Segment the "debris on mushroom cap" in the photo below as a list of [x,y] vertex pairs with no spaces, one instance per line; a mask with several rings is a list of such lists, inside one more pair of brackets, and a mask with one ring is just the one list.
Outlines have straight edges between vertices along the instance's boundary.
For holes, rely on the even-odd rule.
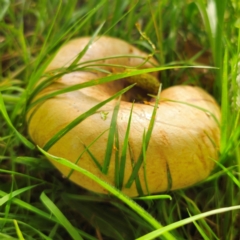
[[[49,153],[69,160],[94,174],[105,181],[119,188],[126,194],[130,196],[160,192],[188,187],[206,178],[211,172],[214,167],[214,161],[218,159],[218,155],[220,136],[219,124],[220,118],[220,110],[215,100],[209,94],[199,87],[185,86],[173,86],[161,92],[159,105],[154,108],[154,99],[150,99],[152,105],[135,103],[132,110],[131,96],[126,96],[122,98],[117,116],[117,126],[113,140],[118,140],[119,145],[114,145],[106,157],[106,152],[108,141],[110,137],[109,133],[114,110],[118,100],[114,99],[104,105],[73,128],[47,149]],[[27,118],[29,133],[33,141],[41,147],[47,146],[51,138],[79,116],[125,87],[127,82],[123,79],[66,93],[49,98],[29,109]],[[141,68],[149,68],[158,63],[152,58],[146,61],[149,56],[131,45],[119,39],[108,37],[99,37],[88,49],[79,62],[93,61],[96,66],[104,71],[81,70],[68,73],[60,77],[35,96],[33,102],[41,97],[60,89],[103,77],[109,72],[124,72],[125,68],[119,65],[135,68],[141,65]],[[52,70],[69,66],[91,39],[86,37],[70,41],[60,49],[47,68],[46,72]],[[106,193],[108,192],[92,180],[74,170],[70,175],[71,180],[81,186],[95,192]],[[67,177],[72,170],[56,162],[52,163]],[[156,112],[152,132],[148,143],[148,139],[152,121],[152,115],[155,108]],[[124,145],[129,122],[131,117],[131,122],[127,145]],[[127,147],[126,156],[123,147]],[[110,160],[108,165],[106,158]],[[156,77],[157,73],[151,74]],[[137,94],[133,90],[132,94]]]

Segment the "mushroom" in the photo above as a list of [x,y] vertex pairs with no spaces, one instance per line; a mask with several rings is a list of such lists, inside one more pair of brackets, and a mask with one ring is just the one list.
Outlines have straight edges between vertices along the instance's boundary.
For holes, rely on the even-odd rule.
[[[150,88],[144,91],[136,86],[122,96],[120,103],[118,98],[108,102],[95,111],[52,144],[46,149],[50,154],[67,159],[89,171],[108,183],[117,187],[124,193],[131,197],[143,194],[149,194],[189,187],[207,178],[213,169],[218,156],[220,137],[220,109],[213,97],[199,87],[193,86],[174,86],[161,91],[159,103],[154,107],[155,98],[148,99],[149,104],[144,104],[145,101],[132,103],[138,93],[145,96],[153,88],[152,95],[159,86],[150,79]],[[45,73],[53,72],[70,66],[82,50],[87,51],[77,63],[85,67],[88,61],[94,67],[71,71],[61,76],[56,75],[55,80],[45,86],[34,97],[32,101],[33,105],[29,110],[27,116],[28,131],[31,138],[36,144],[43,148],[47,145],[52,137],[81,115],[128,85],[129,79],[123,79],[68,92],[36,102],[41,98],[61,89],[104,77],[110,74],[126,72],[126,68],[151,68],[157,64],[156,60],[124,41],[110,37],[100,37],[87,46],[92,39],[87,37],[71,40],[60,49],[46,69]],[[56,168],[64,175],[77,184],[91,191],[107,194],[106,190],[89,178],[58,163],[53,161]],[[113,126],[112,119],[117,116],[117,122],[116,127],[118,134],[111,138],[119,142],[106,154],[107,144],[110,137],[109,132]],[[148,144],[146,140],[154,109],[156,112],[152,131]],[[146,78],[155,79],[158,73],[150,73]],[[125,146],[127,148],[125,158],[122,153]],[[44,82],[43,77],[36,86]],[[119,102],[120,106],[116,115],[116,110]],[[126,146],[126,136],[128,132],[129,134]],[[110,161],[106,163],[106,156]],[[140,81],[136,80],[138,85]]]

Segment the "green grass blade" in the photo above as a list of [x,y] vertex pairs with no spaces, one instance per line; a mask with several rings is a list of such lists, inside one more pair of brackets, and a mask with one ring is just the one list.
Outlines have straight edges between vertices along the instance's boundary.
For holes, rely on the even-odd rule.
[[[45,51],[48,41],[48,40],[50,37],[53,31],[54,26],[56,22],[58,15],[59,15],[62,4],[62,0],[60,0],[58,3],[57,10],[56,8],[56,13],[55,13],[51,22],[51,26],[50,24],[47,35],[40,52],[39,55],[39,57],[37,59],[37,63],[35,64],[35,68],[33,72],[33,76],[36,71],[37,71],[40,61],[44,58],[46,54],[45,55]],[[29,87],[32,87],[33,83],[34,85],[33,80],[32,82],[30,78],[30,80]]]
[[114,140],[114,144],[113,148],[115,155],[115,175],[114,173],[115,181],[114,179],[115,186],[117,189],[121,189],[119,187],[119,173],[120,175],[119,171],[120,155],[119,153],[120,151],[119,134],[118,129],[118,125],[116,124],[115,132],[114,136],[115,136]]
[[[28,110],[30,109],[37,104],[58,95],[66,93],[88,87],[95,86],[101,84],[107,83],[112,81],[121,79],[133,76],[139,74],[144,73],[149,71],[149,69],[145,69],[141,70],[129,72],[127,72],[116,74],[111,74],[105,77],[93,80],[79,84],[75,84],[74,86],[67,87],[63,89],[57,90],[36,100],[29,105]],[[63,68],[59,70],[60,72],[48,78],[38,86],[34,90],[31,95],[30,99],[50,84],[55,79],[61,77],[61,76],[70,72],[73,71],[66,68]],[[85,69],[83,68],[76,68],[78,69],[74,69],[74,71],[80,71]],[[154,67],[151,72],[158,71]]]
[[84,145],[86,151],[93,161],[100,171],[102,171],[102,166],[98,160],[97,157],[95,157],[91,151],[90,151],[88,147]]
[[119,181],[119,189],[122,189],[123,185],[124,177],[126,162],[128,146],[128,142],[130,131],[131,122],[132,118],[132,113],[134,104],[133,102],[131,109],[128,121],[128,123],[126,131],[124,138],[122,149],[120,161],[119,172],[119,177],[118,175]]
[[45,149],[43,150],[48,150],[63,136],[69,131],[82,121],[96,112],[96,111],[107,103],[123,94],[135,85],[132,85],[123,89],[106,100],[96,105],[84,113],[82,114],[70,123],[56,134],[47,142],[43,148]]
[[[137,174],[134,180],[136,185],[136,188],[139,196],[140,194],[140,196],[144,195],[142,188],[141,183],[139,179],[139,175]],[[134,169],[135,163],[137,161],[135,161],[132,149],[130,143],[128,143],[128,146],[130,158],[132,166],[133,170]]]
[[[87,146],[86,145],[82,143],[85,149],[84,150],[80,155],[75,163],[76,164],[78,164],[79,161],[85,152],[87,152],[89,154],[93,161],[100,171],[102,170],[102,166],[101,165],[97,159],[91,152],[89,149],[105,132],[109,131],[109,129],[108,129],[104,131],[98,136]],[[70,177],[72,174],[74,170],[72,169],[71,169],[67,177],[67,178],[71,178]]]
[[210,24],[210,19],[209,19],[207,11],[206,6],[203,0],[198,0],[194,2],[197,4],[195,5],[197,5],[202,16],[203,22],[204,22],[206,31],[208,35],[212,50],[213,48],[214,50],[214,44],[213,37],[212,28]]
[[[22,208],[26,209],[44,218],[49,219],[49,214],[41,210],[26,202],[16,198],[14,198],[10,201],[15,204]],[[7,193],[3,191],[0,190],[0,196],[3,197],[7,195]],[[57,221],[54,216],[53,218],[50,219],[50,220],[58,222]]]
[[[25,178],[30,180],[39,181],[42,183],[47,183],[43,180],[39,179],[35,177],[30,176],[26,174],[24,174],[10,170],[8,170],[0,169],[0,173],[9,174],[9,175],[11,174],[15,176],[18,176],[22,178]],[[25,159],[24,157],[23,159]]]
[[47,196],[43,191],[40,197],[40,198],[43,203],[48,209],[56,218],[59,222],[66,230],[72,238],[72,239],[76,240],[80,240],[83,239],[78,232],[72,225],[59,209]]
[[196,221],[193,221],[193,223],[200,234],[203,240],[209,240],[209,238],[205,232],[204,231],[199,225]]
[[8,9],[10,5],[10,1],[8,0],[2,0],[0,12],[0,20],[1,22]]
[[4,239],[5,240],[19,240],[17,238],[13,238],[12,236],[2,233],[0,233],[0,238]]
[[[36,233],[42,238],[40,239],[51,240],[50,238],[41,232],[37,229],[33,227],[29,224],[21,221],[20,220],[10,219],[11,220],[7,222],[11,222],[12,221],[14,225],[17,232],[18,238],[18,240],[21,239],[21,240],[28,239],[34,239],[30,236],[28,236],[28,234],[29,230],[33,231],[35,233],[34,235],[36,236]],[[21,231],[18,225],[21,225],[23,230],[24,227],[24,231]],[[25,237],[24,239],[22,234],[23,232],[26,237],[26,239]],[[27,227],[28,231],[25,232],[25,231]]]
[[219,121],[213,113],[208,110],[207,110],[203,108],[193,104],[189,104],[188,102],[180,101],[168,99],[162,99],[165,101],[173,102],[186,105],[190,107],[192,107],[202,111],[208,114],[212,117],[219,127],[221,126],[220,122]]
[[15,227],[17,235],[19,240],[25,240],[22,233],[20,229],[17,221],[15,220],[13,220]]
[[144,178],[145,186],[147,191],[147,195],[150,195],[150,193],[148,185],[147,176],[146,161],[146,150],[147,148],[145,144],[146,144],[146,134],[144,129],[143,136],[143,142],[142,146],[143,160],[143,164]]
[[167,199],[172,200],[172,197],[169,195],[162,194],[160,195],[155,195],[147,196],[137,197],[133,199],[140,200],[149,201],[163,199]]
[[35,186],[39,186],[39,184],[31,186],[29,186],[16,190],[8,194],[7,194],[0,198],[0,206],[1,206],[13,198],[29,190],[32,190],[30,189],[37,187]]
[[76,58],[71,64],[71,65],[67,68],[71,70],[72,69],[77,65],[80,60],[86,53],[89,48],[92,44],[95,39],[96,41],[96,38],[102,28],[104,24],[103,22],[101,25],[100,23],[100,25],[91,37],[88,43],[78,55]]
[[0,110],[5,120],[8,125],[13,131],[22,143],[28,147],[28,148],[33,149],[36,147],[22,135],[19,133],[12,123],[10,118],[9,117],[3,100],[2,95],[0,92]]
[[[27,87],[28,92],[30,92],[35,84],[40,79],[43,72],[51,60],[54,56],[54,55],[46,61],[45,56],[50,52],[64,39],[65,41],[66,42],[73,37],[76,32],[86,25],[86,24],[90,19],[103,5],[106,1],[107,0],[103,0],[97,4],[94,8],[89,11],[82,17],[74,22],[71,26],[67,26],[64,30],[66,30],[61,34],[56,36],[51,42],[51,44],[47,45],[48,43],[47,39],[49,39],[52,31],[52,27],[49,30],[48,35],[46,40],[45,40],[40,53],[36,60],[35,67],[33,74],[32,74]],[[57,9],[57,13],[62,7],[62,6],[63,5],[59,4]],[[55,18],[53,22],[52,21],[52,26],[55,26],[54,25]],[[44,60],[44,61],[43,65],[41,62]]]
[[120,102],[121,98],[119,97],[118,101],[117,101],[115,106],[114,109],[111,122],[110,124],[110,128],[108,137],[106,150],[105,152],[105,156],[102,168],[102,173],[107,174],[110,162],[112,156],[112,152],[114,147],[114,144],[115,134],[117,130],[117,121],[118,113],[120,106]]
[[150,240],[155,239],[165,233],[175,229],[182,226],[193,222],[200,219],[213,215],[223,213],[229,211],[231,211],[240,210],[240,205],[236,206],[229,207],[223,208],[222,208],[210,211],[193,216],[176,222],[168,225],[168,226],[162,228],[154,231],[141,237],[136,239],[137,240]]
[[[180,190],[180,194],[184,200],[185,200],[188,205],[187,212],[189,216],[198,215],[196,214],[201,214],[201,212],[197,205],[196,204],[192,199],[185,195],[183,191]],[[203,218],[204,219],[199,219],[198,223],[197,224],[196,221],[193,221],[194,226],[195,224],[195,222],[201,229],[201,231],[208,233],[210,239],[218,239],[216,235],[213,231],[212,227],[208,225],[208,223],[207,219]]]
[[[159,101],[160,101],[161,85],[160,85],[156,99],[152,114],[148,128],[146,135],[145,142],[144,144],[145,146],[147,152],[148,145],[150,140],[154,125],[156,115],[158,107]],[[125,186],[126,187],[128,188],[131,187],[132,184],[136,178],[136,177],[138,174],[138,172],[143,162],[143,153],[141,150],[141,152],[136,164],[135,164],[131,175],[128,180],[128,181]]]
[[[112,30],[113,28],[114,30],[117,29],[116,25],[130,13],[131,13],[136,6],[138,2],[137,0],[136,3],[131,6],[128,11],[121,14],[121,16],[117,16],[117,14],[114,14],[113,18],[112,22],[113,20],[113,22],[109,28],[105,31],[103,35],[107,35],[106,34],[108,35],[108,32]],[[120,3],[120,5],[124,4],[120,1],[116,1]]]
[[[224,170],[225,174],[227,174],[231,179],[234,184],[236,184],[237,187],[240,188],[240,180],[236,177],[234,175],[232,171],[230,171],[232,170],[227,168],[222,164],[220,163],[222,162],[216,161],[214,160],[218,166],[219,166]],[[239,142],[240,144],[240,139]]]
[[[110,82],[115,80],[119,80],[120,78],[124,78],[126,75],[125,73],[122,73],[122,74],[114,74],[114,75],[111,75],[79,84],[76,84],[70,87],[65,87],[65,88],[57,90],[42,97],[29,104],[28,110],[31,109],[32,107],[46,100],[65,93],[72,92],[73,91],[79,90],[83,88],[91,87],[91,86],[95,86],[100,84],[104,84],[104,83]],[[40,84],[33,92],[32,97],[30,97],[30,101],[33,96],[35,95],[38,93],[43,89],[49,85],[49,86],[54,79],[61,77],[63,75],[73,71],[73,70],[68,70],[68,69],[62,68],[62,69],[60,69],[60,73],[58,73],[55,75],[51,77],[48,78]],[[74,69],[74,71],[83,71],[84,70],[84,68],[77,68],[77,69]],[[86,71],[89,71],[89,69],[85,69]]]
[[225,156],[226,155],[231,151],[235,149],[239,149],[236,147],[238,147],[240,140],[239,141],[240,135],[240,129],[239,127],[234,131],[233,131],[231,136],[228,142],[227,141],[226,149],[225,147],[223,154],[221,155]]
[[221,107],[221,142],[220,146],[221,152],[223,152],[225,148],[228,141],[228,127],[229,115],[228,88],[228,52],[227,48],[226,48],[224,56],[223,70],[222,85]]
[[59,227],[59,224],[55,224],[55,225],[52,229],[48,236],[49,236],[50,239],[54,239],[53,238],[56,234]]
[[166,162],[167,177],[167,191],[170,191],[172,188],[172,178],[170,169],[168,163]]

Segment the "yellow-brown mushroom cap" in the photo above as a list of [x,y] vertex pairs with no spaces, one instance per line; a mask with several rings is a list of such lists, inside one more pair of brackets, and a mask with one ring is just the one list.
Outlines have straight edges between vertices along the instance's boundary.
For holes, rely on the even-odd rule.
[[[146,157],[138,172],[139,181],[144,194],[161,192],[190,186],[206,178],[211,172],[218,157],[218,153],[220,137],[219,123],[220,119],[220,110],[215,100],[206,92],[199,87],[185,86],[175,86],[162,91],[155,119],[153,130],[146,153]],[[117,100],[113,100],[105,105],[68,132],[47,151],[54,155],[65,158],[75,163],[83,151],[84,152],[77,164],[109,183],[115,185],[116,163],[115,159],[116,153],[121,154],[133,102],[128,101],[134,92],[129,95],[125,94],[120,104],[117,121],[119,149],[113,149],[107,174],[103,173],[96,165],[91,156],[95,156],[101,165],[103,165],[107,146],[109,130],[114,109]],[[56,96],[46,100],[29,111],[27,121],[30,136],[36,144],[42,147],[57,133],[80,115],[126,86],[126,80],[120,80],[109,83],[86,88]],[[152,58],[146,63],[147,55],[136,48],[121,40],[108,37],[101,37],[90,46],[80,62],[110,57],[101,61],[95,61],[105,70],[115,72],[125,71],[125,68],[106,66],[106,64],[123,65],[135,67],[142,63],[141,68],[149,68],[158,63]],[[130,186],[126,187],[135,165],[143,148],[143,137],[149,126],[154,107],[154,103],[150,105],[135,103],[133,109],[129,136],[122,191],[129,196],[138,196],[135,180]],[[93,71],[77,71],[63,75],[38,94],[35,99],[61,88],[104,77],[106,73]],[[47,71],[69,66],[83,48],[84,48],[91,38],[81,38],[71,41],[60,49],[46,70]],[[92,180],[75,171],[71,175],[70,179],[81,186],[95,192],[106,193],[108,192]],[[67,177],[70,169],[54,161],[53,164]],[[110,58],[117,55],[129,55],[142,56],[142,58],[132,57]],[[88,152],[85,148],[91,145]],[[102,113],[106,113],[106,117],[102,117]],[[92,142],[99,137],[93,145]]]

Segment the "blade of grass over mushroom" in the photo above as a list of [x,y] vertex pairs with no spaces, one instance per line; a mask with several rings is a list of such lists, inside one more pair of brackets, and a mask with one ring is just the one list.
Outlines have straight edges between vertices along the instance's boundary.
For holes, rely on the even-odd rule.
[[[135,180],[136,188],[139,196],[140,194],[140,196],[144,195],[143,192],[141,184],[139,177],[139,176],[137,173]],[[128,148],[131,162],[132,168],[133,170],[135,162],[133,151],[131,147],[130,142],[128,142]]]
[[[68,67],[64,67],[60,68],[44,73],[43,72],[47,65],[49,65],[49,64],[54,56],[47,62],[48,64],[46,65],[45,63],[44,67],[42,67],[41,75],[38,76],[38,80],[42,77],[46,78],[41,81],[31,92],[29,97],[28,95],[28,103],[31,104],[32,99],[42,90],[44,89],[54,82],[55,79],[59,79],[62,76],[69,73],[77,71],[100,71],[104,72],[104,70],[100,68],[92,68],[92,69],[87,66],[82,66],[80,67],[81,64],[79,63],[76,67],[76,65],[71,68],[71,69]],[[44,96],[43,100],[53,97],[49,93],[48,97]],[[72,86],[73,87],[76,85]]]
[[[41,102],[58,95],[69,92],[77,90],[88,87],[94,86],[105,83],[124,78],[136,75],[147,72],[149,71],[149,69],[142,69],[132,72],[126,72],[118,74],[112,74],[103,78],[101,78],[93,80],[79,84],[76,84],[72,86],[59,90],[55,91],[54,92],[44,96],[29,104],[28,111],[32,107]],[[68,68],[62,68],[57,70],[60,72],[56,74],[50,77],[49,77],[38,85],[33,91],[30,96],[29,101],[38,93],[46,87],[50,85],[54,79],[56,79],[67,73],[71,72],[74,70],[69,70]],[[76,68],[74,71],[82,71],[87,70],[89,69],[81,68]],[[154,69],[150,69],[150,73],[151,72],[158,71],[157,68],[152,68]],[[121,66],[124,67],[125,69],[125,66]]]
[[136,239],[137,240],[149,240],[156,239],[156,237],[158,237],[170,231],[182,226],[193,222],[198,220],[209,216],[218,214],[229,211],[233,211],[238,210],[240,209],[240,205],[237,206],[227,207],[214,210],[199,214],[182,220],[176,222],[168,225],[160,229],[154,231],[141,237]]
[[[144,69],[140,69],[133,71],[126,71],[122,73],[112,74],[102,78],[96,79],[86,82],[80,84],[76,84],[73,86],[67,87],[63,89],[55,91],[54,92],[39,98],[33,102],[29,104],[28,109],[29,110],[30,109],[37,104],[48,99],[61,94],[77,90],[88,87],[94,86],[121,79],[142,74],[167,70],[179,68],[193,68],[193,66],[165,66],[166,67],[161,67]],[[52,80],[61,76],[72,71],[67,70],[67,68],[62,68],[58,74],[53,76],[52,76],[41,83],[34,89],[30,96],[29,101],[38,93],[42,90],[49,85],[50,85]],[[196,68],[207,68],[204,66],[194,66]],[[84,70],[84,68],[83,68],[79,68],[81,69],[76,69],[73,71]],[[123,56],[117,56],[120,57],[124,57],[125,55]]]
[[13,131],[20,140],[24,145],[31,149],[33,149],[36,147],[22,135],[19,133],[12,123],[10,118],[9,117],[3,100],[2,95],[0,92],[0,110],[5,120],[8,125]]
[[145,186],[147,191],[147,195],[150,195],[150,193],[148,185],[147,176],[146,161],[146,150],[147,148],[145,144],[146,144],[146,135],[145,130],[144,128],[143,137],[142,149],[143,157],[143,164],[144,178]]
[[76,58],[71,64],[68,68],[70,70],[72,70],[77,64],[83,56],[84,56],[88,49],[90,47],[94,40],[98,40],[96,38],[102,28],[104,24],[104,21],[97,29],[93,34],[91,37],[89,42],[88,43],[78,55]]
[[121,97],[119,97],[118,101],[117,101],[115,106],[114,109],[112,116],[110,127],[107,144],[105,154],[104,160],[102,168],[102,173],[107,174],[110,162],[112,156],[112,152],[114,148],[114,140],[116,136],[115,136],[117,129],[117,119],[120,106],[120,103]]
[[[44,96],[29,104],[29,106],[28,110],[30,109],[37,104],[55,96],[73,91],[75,91],[84,88],[94,86],[105,83],[120,79],[125,77],[125,74],[115,74],[113,75],[107,76],[102,78],[96,79],[86,82],[80,84],[76,84],[72,86],[68,87],[58,90],[54,91],[54,92]],[[62,68],[57,70],[61,71],[60,72],[48,78],[44,81],[40,83],[32,93],[30,98],[29,101],[38,93],[46,87],[50,85],[53,82],[51,81],[60,77],[65,74],[72,72],[72,70],[68,70],[67,68]],[[74,69],[74,71],[85,71],[85,70],[89,71],[89,69],[81,68],[76,68],[78,69]]]
[[[147,62],[151,64],[153,68],[154,67],[160,67],[153,62],[149,60],[150,59],[143,56],[140,56],[132,54],[121,54],[119,55],[114,55],[101,57],[89,60],[87,60],[83,62],[78,62],[75,66],[74,65],[72,70],[77,70],[77,67],[82,66],[82,67],[101,66],[113,66],[115,67],[127,69],[143,70],[145,69],[141,69],[142,65]],[[103,63],[106,61],[104,60],[117,59],[119,58],[135,58],[139,59],[144,60],[143,63],[140,64],[136,66],[132,67],[125,64],[126,65],[120,65],[116,63],[115,64],[111,63],[112,64]],[[65,69],[70,69],[68,68],[67,68]],[[184,61],[183,64],[185,63]],[[172,63],[171,66],[173,65]]]
[[100,171],[102,170],[102,166],[99,162],[97,158],[98,157],[95,157],[91,151],[90,151],[88,147],[84,145],[84,146],[86,150],[86,151],[96,165]]
[[69,131],[82,121],[93,114],[97,112],[96,111],[107,103],[123,94],[134,86],[134,84],[123,89],[112,96],[106,100],[96,105],[84,113],[82,114],[70,123],[56,134],[47,142],[43,148],[45,150],[49,150],[54,143],[55,143],[63,136]]
[[129,140],[128,142],[129,136],[131,123],[132,117],[132,113],[134,105],[134,103],[132,103],[132,107],[130,113],[128,121],[128,123],[126,131],[124,138],[121,154],[119,169],[119,177],[118,175],[119,181],[119,189],[122,189],[123,185],[125,169],[127,154],[128,146]]
[[[134,201],[125,195],[117,189],[106,182],[102,180],[95,175],[85,169],[82,168],[73,163],[66,159],[55,156],[51,154],[50,154],[43,149],[38,146],[39,151],[43,154],[48,158],[70,168],[71,168],[88,177],[103,187],[131,208],[150,224],[150,225],[156,229],[162,228],[162,225],[146,211]],[[167,240],[174,240],[176,239],[172,234],[168,233],[164,233],[163,237]]]
[[172,188],[172,179],[171,172],[169,167],[168,162],[166,162],[166,166],[167,178],[167,191],[170,191]]
[[114,148],[113,148],[115,155],[115,173],[114,175],[115,179],[114,183],[115,181],[115,186],[117,189],[121,189],[119,187],[119,169],[120,157],[119,153],[120,149],[119,136],[118,127],[117,123],[116,123],[114,142]]
[[58,220],[60,224],[64,227],[71,237],[75,240],[79,240],[83,239],[76,229],[72,226],[72,225],[60,210],[51,200],[51,199],[47,197],[47,195],[43,192],[42,191],[40,198],[43,203],[48,209]]
[[[160,99],[160,95],[162,86],[160,83],[160,85],[156,99],[152,114],[149,124],[148,129],[146,134],[145,143],[144,142],[146,150],[147,152],[148,145],[150,140],[154,125],[156,115],[158,107],[158,106]],[[126,188],[130,188],[135,179],[138,174],[138,172],[142,164],[143,160],[143,153],[141,150],[141,152],[138,159],[136,164],[134,166],[131,174],[128,180],[128,181],[125,186]]]
[[[97,137],[87,146],[83,143],[82,143],[85,149],[84,150],[79,156],[75,163],[76,164],[78,164],[79,161],[85,152],[87,152],[89,154],[93,161],[101,172],[102,168],[102,166],[101,165],[97,159],[91,152],[89,148],[106,132],[110,130],[108,129],[107,129],[104,131]],[[72,168],[67,176],[67,178],[70,178],[74,170]]]
[[205,109],[193,104],[191,104],[187,102],[180,101],[169,99],[161,99],[164,101],[175,102],[177,103],[186,105],[190,107],[193,107],[202,111],[210,115],[218,125],[220,128],[220,122],[219,122],[214,114],[208,110]]

